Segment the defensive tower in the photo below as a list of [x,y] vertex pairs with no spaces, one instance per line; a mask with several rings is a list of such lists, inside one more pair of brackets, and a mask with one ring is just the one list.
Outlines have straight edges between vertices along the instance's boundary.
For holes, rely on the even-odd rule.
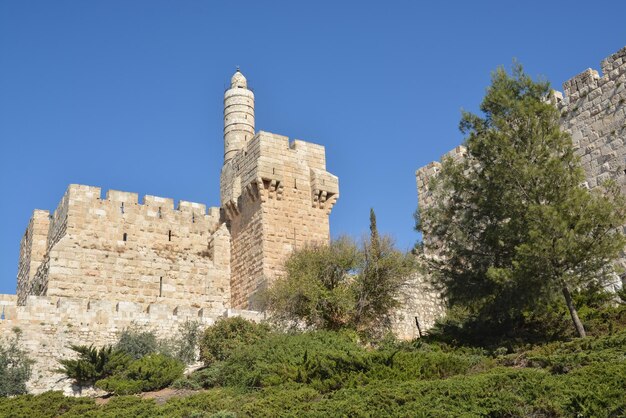
[[339,195],[337,177],[326,171],[324,146],[297,140],[290,142],[287,137],[264,132],[254,133],[254,95],[247,87],[246,79],[239,70],[232,77],[230,89],[225,92],[225,159],[221,177],[221,201],[222,213],[231,235],[231,307],[239,309],[255,308],[255,294],[280,273],[282,264],[288,255],[295,249],[312,242],[329,242],[329,214]]

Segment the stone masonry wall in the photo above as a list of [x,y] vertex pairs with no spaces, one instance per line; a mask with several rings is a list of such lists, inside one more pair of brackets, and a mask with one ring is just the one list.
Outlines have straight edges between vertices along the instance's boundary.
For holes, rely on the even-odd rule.
[[[33,280],[29,294],[82,298],[86,300],[104,299],[142,303],[163,303],[209,309],[219,315],[230,306],[229,280],[230,246],[228,230],[219,225],[219,208],[211,208],[207,213],[205,205],[181,201],[176,211],[172,199],[145,195],[143,204],[139,204],[137,194],[110,190],[102,200],[100,188],[71,184],[49,223],[48,250]],[[25,302],[21,297],[19,303]]]
[[22,345],[34,360],[33,375],[28,384],[29,393],[39,393],[49,390],[63,390],[67,395],[78,394],[79,388],[73,386],[71,381],[55,371],[59,366],[58,359],[73,358],[76,354],[69,348],[71,344],[102,346],[116,343],[122,330],[129,327],[138,326],[155,332],[159,338],[170,338],[176,335],[181,324],[190,321],[197,321],[203,328],[212,324],[220,316],[243,316],[248,319],[258,321],[262,319],[262,313],[228,310],[216,315],[209,309],[191,307],[187,305],[174,306],[163,303],[142,304],[126,301],[92,300],[29,295],[24,305],[18,306],[13,295],[0,295],[0,305],[4,310],[4,314],[0,321],[0,335],[7,337],[15,326],[20,329]]
[[249,308],[254,302],[254,294],[270,280],[280,274],[282,262],[296,248],[312,242],[329,242],[329,225],[328,216],[339,195],[337,178],[326,171],[324,147],[298,140],[290,143],[287,137],[259,131],[223,168],[221,185],[223,209],[229,224],[231,235],[231,299],[234,308]]
[[561,111],[561,124],[563,129],[571,134],[573,142],[581,158],[581,162],[586,174],[588,187],[593,188],[612,178],[622,187],[622,191],[626,193],[625,159],[626,155],[626,46],[616,53],[603,60],[601,66],[603,75],[599,76],[597,71],[590,69],[563,83],[564,95],[556,94],[557,105]]
[[395,320],[393,326],[393,332],[399,338],[408,340],[418,338],[419,334],[416,322],[416,318],[419,323],[422,333],[424,333],[434,326],[436,320],[445,314],[445,303],[439,292],[435,290],[428,280],[427,277],[420,273],[416,273],[409,278],[406,288],[401,297],[402,303],[402,307],[395,314]]

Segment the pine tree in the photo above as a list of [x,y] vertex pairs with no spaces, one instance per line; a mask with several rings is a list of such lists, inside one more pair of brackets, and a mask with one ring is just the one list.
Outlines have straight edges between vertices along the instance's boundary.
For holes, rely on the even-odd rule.
[[417,228],[432,239],[425,243],[440,255],[430,262],[451,306],[461,306],[475,317],[501,324],[530,310],[537,309],[560,293],[569,311],[578,335],[584,337],[585,331],[572,300],[571,292],[592,282],[603,282],[612,272],[612,262],[624,247],[624,238],[618,229],[625,221],[624,199],[615,185],[608,183],[591,191],[582,186],[584,175],[569,135],[560,129],[558,111],[547,99],[551,91],[547,82],[536,82],[524,73],[520,65],[515,65],[511,76],[503,69],[499,69],[492,75],[492,82],[481,105],[482,117],[469,113],[463,113],[460,127],[466,138],[467,156],[461,161],[446,160],[431,187],[437,203],[419,212]]

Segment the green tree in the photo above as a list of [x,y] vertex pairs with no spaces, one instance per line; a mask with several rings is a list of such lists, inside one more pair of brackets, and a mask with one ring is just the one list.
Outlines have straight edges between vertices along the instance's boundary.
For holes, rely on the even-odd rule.
[[126,369],[133,360],[130,355],[121,351],[113,350],[112,346],[108,346],[97,348],[93,346],[77,345],[71,345],[71,349],[78,354],[78,358],[74,359],[63,359],[59,361],[62,366],[58,371],[73,379],[79,384],[92,384],[99,380],[120,372]]
[[612,263],[626,243],[618,228],[625,222],[624,200],[617,187],[609,183],[590,191],[582,186],[584,176],[569,135],[559,128],[559,112],[548,100],[551,91],[548,82],[536,82],[524,73],[520,65],[515,64],[511,76],[502,67],[493,74],[492,82],[480,107],[483,117],[464,112],[459,128],[466,136],[467,155],[460,161],[446,160],[431,186],[435,203],[417,214],[417,228],[426,235],[425,246],[439,256],[430,258],[431,266],[451,305],[462,307],[475,317],[501,324],[524,315],[529,310],[538,309],[560,293],[569,311],[578,336],[585,337],[585,331],[571,297],[571,291],[593,282],[603,282],[612,272]]
[[202,335],[199,342],[201,360],[208,366],[216,362],[227,360],[235,350],[243,346],[252,345],[264,338],[269,334],[270,330],[266,324],[260,324],[249,321],[240,317],[220,318],[216,323],[206,329]]
[[182,362],[164,354],[156,353],[152,353],[130,363],[124,370],[120,370],[108,377],[101,379],[96,382],[96,387],[118,395],[124,395],[138,393],[144,391],[152,391],[164,388],[183,375],[185,366]]
[[0,396],[11,396],[26,393],[26,383],[31,376],[33,360],[29,358],[28,354],[21,346],[21,330],[16,327],[12,329],[13,334],[9,337],[0,341]]
[[149,354],[158,353],[160,343],[154,330],[147,329],[136,324],[134,324],[129,327],[123,329],[119,334],[118,342],[115,346],[115,350],[123,352],[135,359],[141,358]]
[[354,299],[352,283],[362,255],[354,241],[345,237],[333,241],[328,245],[319,244],[307,246],[294,252],[284,264],[285,275],[278,278],[267,291],[268,306],[273,318],[281,323],[296,325],[299,320],[310,328],[337,330],[346,327],[351,321],[351,314],[354,308]]
[[363,244],[361,261],[354,285],[356,296],[354,311],[352,320],[358,330],[364,331],[369,330],[373,331],[388,329],[391,325],[391,316],[394,309],[399,307],[400,301],[399,296],[407,281],[408,276],[415,270],[415,257],[401,252],[395,249],[393,243],[389,237],[380,237],[378,232],[375,212],[372,207],[370,211],[370,235],[369,240]]
[[294,252],[285,263],[285,275],[276,280],[268,291],[268,308],[274,318],[283,323],[294,325],[303,324],[310,328],[333,330],[352,328],[364,334],[372,335],[390,328],[393,309],[399,305],[399,298],[402,288],[415,268],[415,257],[395,249],[392,240],[387,237],[380,237],[377,229],[374,211],[370,211],[370,238],[359,247],[352,239],[344,237],[327,244],[311,245]]

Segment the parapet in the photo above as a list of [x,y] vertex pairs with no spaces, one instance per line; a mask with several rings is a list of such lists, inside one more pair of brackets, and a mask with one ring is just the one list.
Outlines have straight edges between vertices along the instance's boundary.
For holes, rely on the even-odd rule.
[[[76,324],[87,323],[98,320],[98,324],[109,323],[119,328],[125,324],[129,325],[134,322],[159,324],[159,321],[178,321],[196,320],[209,325],[219,316],[235,316],[226,311],[216,312],[206,308],[196,308],[188,306],[176,306],[160,303],[141,304],[127,301],[89,300],[76,298],[28,295],[25,305],[16,307],[16,295],[0,295],[0,315],[5,307],[7,314],[3,320],[9,320],[26,323],[45,320],[50,323],[68,322]],[[255,312],[245,312],[242,316],[254,316]],[[10,315],[8,314],[9,308],[13,308]]]
[[581,98],[584,98],[594,90],[605,85],[612,83],[620,83],[620,77],[622,77],[621,83],[624,83],[623,77],[626,72],[626,47],[625,47],[601,61],[602,75],[601,77],[597,70],[589,68],[563,83],[563,100],[556,99],[564,105],[570,104]]
[[100,187],[72,184],[68,188],[53,217],[61,221],[67,213],[68,206],[85,205],[89,204],[95,207],[98,203],[111,202],[119,203],[120,211],[131,211],[136,207],[137,209],[146,208],[155,209],[154,214],[169,212],[174,212],[187,213],[202,217],[207,216],[212,219],[219,220],[219,208],[215,207],[209,208],[204,204],[181,200],[176,207],[174,199],[150,195],[145,195],[140,203],[138,194],[133,192],[129,192],[114,190],[108,190],[102,199],[102,191]]
[[296,139],[290,142],[288,137],[267,132],[260,131],[225,165],[222,172],[221,199],[228,218],[233,219],[240,211],[240,197],[245,194],[253,201],[260,199],[262,203],[270,199],[282,200],[285,188],[302,189],[310,188],[312,207],[323,209],[329,213],[339,196],[339,185],[338,178],[326,171],[325,148],[321,145]]

